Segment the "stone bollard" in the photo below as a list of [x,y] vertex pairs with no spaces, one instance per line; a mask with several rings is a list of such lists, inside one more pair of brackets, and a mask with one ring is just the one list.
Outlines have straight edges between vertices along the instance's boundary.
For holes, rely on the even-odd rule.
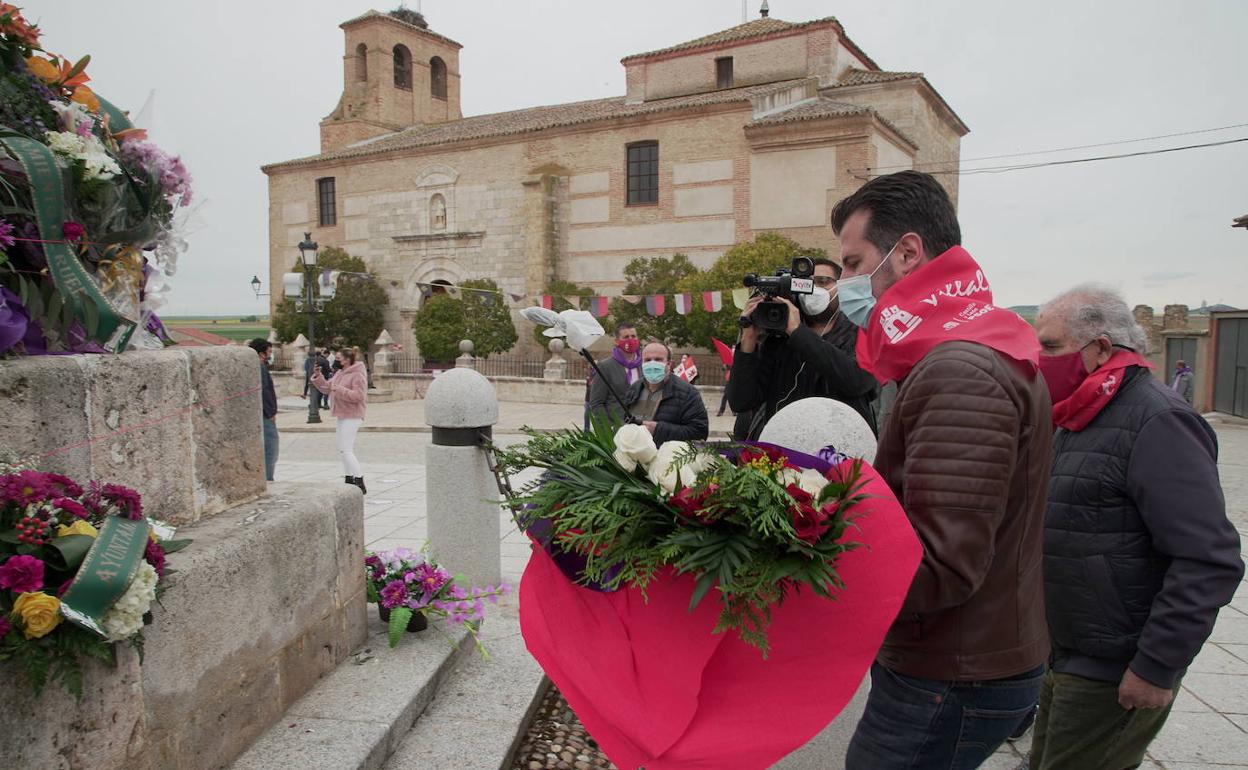
[[549,380],[560,380],[567,379],[568,369],[568,361],[562,357],[562,353],[565,348],[565,342],[561,339],[556,338],[551,340],[548,346],[552,355],[545,365],[542,378]]
[[457,368],[438,375],[430,385],[425,398],[426,423],[432,427],[431,442],[426,451],[426,498],[427,532],[435,559],[454,574],[462,574],[472,585],[496,584],[501,579],[500,512],[499,493],[484,450],[480,445],[482,436],[488,439],[498,418],[498,401],[493,385],[484,376],[469,368]]
[[475,359],[472,354],[474,347],[472,340],[462,340],[459,344],[459,349],[462,353],[456,360],[455,367],[459,368],[476,369]]
[[384,328],[378,338],[374,341],[377,351],[373,356],[373,373],[383,375],[391,373],[393,366],[393,358],[392,347],[395,341]]
[[296,395],[302,392],[303,383],[306,378],[305,363],[308,355],[309,343],[306,337],[301,333],[290,343],[290,348],[293,352],[291,358],[291,376],[299,385]]

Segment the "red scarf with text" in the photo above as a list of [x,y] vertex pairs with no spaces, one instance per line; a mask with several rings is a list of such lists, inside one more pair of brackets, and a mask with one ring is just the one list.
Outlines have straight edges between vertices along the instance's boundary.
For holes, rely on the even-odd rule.
[[881,382],[900,381],[937,345],[952,341],[967,341],[981,344],[1011,358],[1038,366],[1040,345],[1034,329],[1017,314],[994,305],[988,282],[981,268],[964,248],[955,246],[922,266],[889,288],[879,299],[865,328],[860,331],[856,348],[858,364]]
[[1119,350],[1102,366],[1090,374],[1069,397],[1053,405],[1053,421],[1055,426],[1059,426],[1071,431],[1082,431],[1112,399],[1119,389],[1124,379],[1124,372],[1127,367],[1134,366],[1153,368],[1148,360],[1131,350]]

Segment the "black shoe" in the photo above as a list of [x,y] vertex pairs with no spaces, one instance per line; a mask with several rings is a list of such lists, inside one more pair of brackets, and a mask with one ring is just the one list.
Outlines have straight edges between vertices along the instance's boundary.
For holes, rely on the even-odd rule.
[[360,489],[363,494],[368,494],[364,483],[364,479],[361,475],[360,477],[353,477],[353,483]]

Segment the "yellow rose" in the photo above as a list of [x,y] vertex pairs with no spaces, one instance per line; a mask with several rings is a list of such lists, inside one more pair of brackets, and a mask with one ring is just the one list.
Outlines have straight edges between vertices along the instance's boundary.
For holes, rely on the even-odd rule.
[[62,620],[59,613],[60,599],[42,592],[21,593],[14,604],[13,614],[19,618],[23,627],[23,633],[27,639],[40,638],[51,632]]
[[84,520],[77,520],[70,526],[60,525],[57,530],[57,537],[64,537],[70,535],[87,535],[93,537],[98,537],[98,530],[88,522]]
[[51,83],[59,82],[60,76],[60,71],[53,63],[46,59],[32,56],[27,59],[26,63],[31,72],[46,82]]

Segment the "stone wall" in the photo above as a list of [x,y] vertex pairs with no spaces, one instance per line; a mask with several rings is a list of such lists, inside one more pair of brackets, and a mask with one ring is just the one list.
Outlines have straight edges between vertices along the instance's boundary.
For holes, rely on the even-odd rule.
[[85,668],[84,698],[78,703],[54,683],[36,698],[28,691],[14,662],[0,663],[1,767],[52,770],[215,770],[224,766],[365,638],[362,496],[344,485],[273,485],[267,496],[263,473],[258,360],[248,348],[182,348],[120,355],[27,358],[0,362],[0,413],[7,417],[0,448],[37,469],[62,472],[78,480],[97,479],[123,483],[141,490],[147,513],[182,525],[177,534],[194,542],[168,559],[174,573],[147,629],[144,661],[130,647],[119,647],[117,668],[91,661]]
[[147,514],[181,526],[265,493],[258,358],[249,348],[230,346],[132,352],[116,356],[50,356],[0,361],[0,412],[5,415],[6,429],[0,432],[0,455],[23,460],[42,470],[55,471],[82,480],[98,478],[135,487],[142,494]]

